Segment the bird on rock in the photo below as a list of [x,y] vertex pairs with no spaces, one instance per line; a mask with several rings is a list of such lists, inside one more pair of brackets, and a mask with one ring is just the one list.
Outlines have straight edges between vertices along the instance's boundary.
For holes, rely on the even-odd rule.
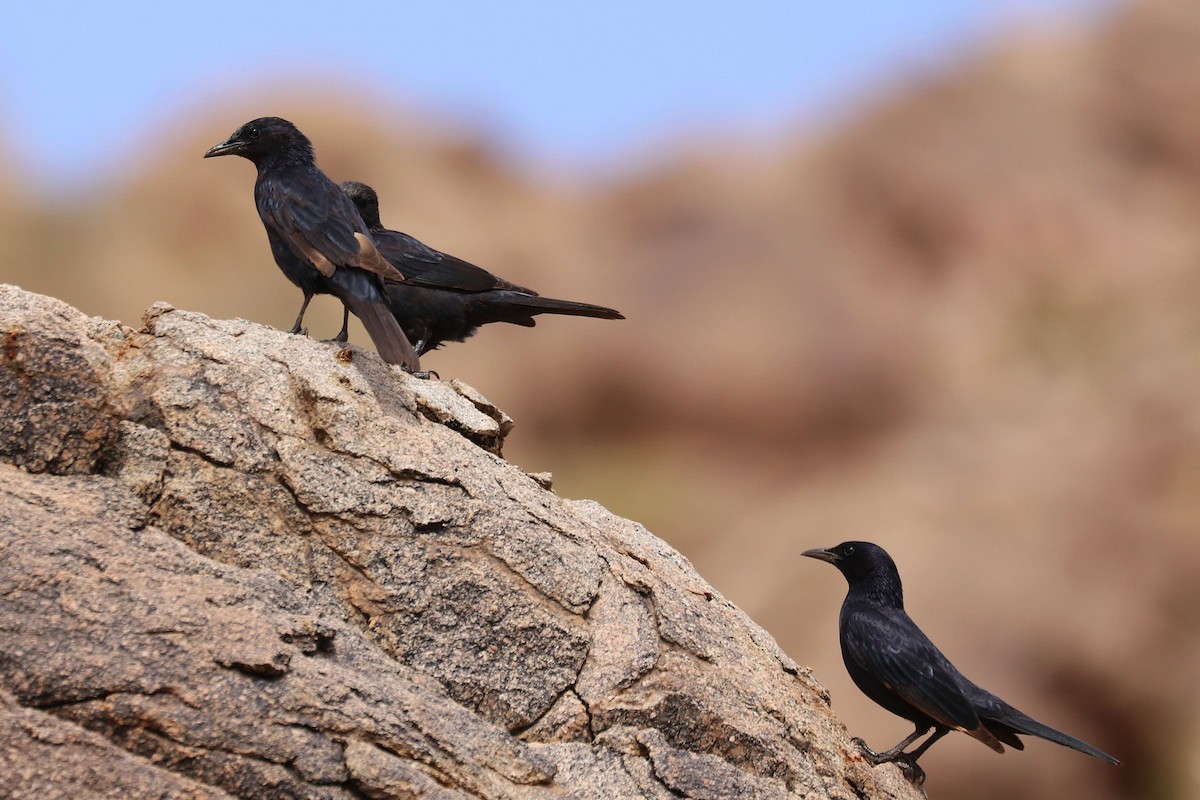
[[[807,550],[802,555],[830,563],[841,571],[849,586],[839,617],[839,637],[844,664],[855,684],[871,699],[893,713],[913,722],[916,730],[892,749],[878,754],[856,739],[866,758],[874,764],[897,762],[918,783],[925,779],[917,760],[931,745],[952,730],[961,731],[1000,753],[1006,744],[1018,750],[1025,747],[1018,734],[1037,736],[1115,765],[1117,759],[1080,740],[1037,721],[966,679],[908,616],[904,609],[901,581],[895,563],[883,548],[868,542],[849,541],[832,548]],[[910,753],[904,749],[932,729],[934,733]]]
[[258,172],[254,190],[255,204],[266,230],[273,256],[286,277],[302,290],[304,298],[291,333],[300,333],[305,312],[314,294],[332,294],[361,320],[383,360],[415,373],[419,368],[418,355],[391,312],[383,280],[403,281],[404,275],[381,256],[365,222],[352,201],[317,167],[311,141],[288,120],[265,116],[242,125],[225,140],[206,151],[204,158],[237,154],[253,162]]
[[624,319],[623,315],[614,309],[589,304],[542,297],[535,292],[502,279],[479,267],[429,247],[409,235],[385,228],[380,219],[378,195],[369,185],[349,180],[340,185],[356,206],[370,230],[379,251],[404,277],[403,282],[387,278],[385,285],[393,313],[421,356],[448,341],[464,341],[485,323],[504,322],[529,327],[535,326],[534,316],[542,314],[572,315],[606,319]]

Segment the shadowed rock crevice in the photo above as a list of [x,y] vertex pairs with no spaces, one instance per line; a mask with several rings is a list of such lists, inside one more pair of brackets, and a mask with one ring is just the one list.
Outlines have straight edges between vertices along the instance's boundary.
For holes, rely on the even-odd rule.
[[702,580],[683,557],[635,523],[615,517],[594,503],[563,500],[498,456],[512,421],[463,383],[414,380],[370,354],[237,320],[221,321],[157,304],[140,332],[84,316],[57,301],[0,286],[0,457],[0,718],[0,780],[19,797],[583,798],[920,796],[890,767],[869,770],[855,755],[821,688],[757,627]]

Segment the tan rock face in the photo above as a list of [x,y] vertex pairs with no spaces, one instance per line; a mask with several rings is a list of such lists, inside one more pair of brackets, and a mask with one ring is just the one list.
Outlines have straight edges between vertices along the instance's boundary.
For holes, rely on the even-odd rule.
[[893,767],[870,769],[856,758],[822,688],[659,538],[592,503],[563,500],[498,456],[511,421],[468,386],[416,380],[384,365],[374,354],[156,305],[139,332],[83,315],[55,300],[0,286],[0,715],[0,780],[12,797],[521,798],[918,797]]

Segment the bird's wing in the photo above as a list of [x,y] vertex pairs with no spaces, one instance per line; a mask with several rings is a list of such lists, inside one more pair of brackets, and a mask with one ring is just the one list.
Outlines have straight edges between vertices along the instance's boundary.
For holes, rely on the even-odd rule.
[[909,704],[937,722],[950,728],[969,732],[978,729],[981,724],[972,702],[963,692],[960,674],[903,611],[871,609],[854,612],[847,618],[843,633],[847,654],[860,667]]
[[321,174],[299,178],[265,179],[256,198],[261,217],[299,254],[308,259],[325,277],[331,277],[338,267],[360,267],[394,280],[403,280],[403,275],[377,252],[356,207],[337,187]]
[[400,282],[405,281],[405,276],[379,252],[372,238],[368,234],[356,232],[354,236],[360,247],[360,254],[357,262],[357,266],[378,274],[390,280]]
[[470,292],[482,292],[498,289],[524,292],[531,295],[537,294],[500,278],[477,266],[429,247],[413,237],[396,231],[385,230],[373,232],[377,246],[381,254],[405,275],[406,282],[424,286]]

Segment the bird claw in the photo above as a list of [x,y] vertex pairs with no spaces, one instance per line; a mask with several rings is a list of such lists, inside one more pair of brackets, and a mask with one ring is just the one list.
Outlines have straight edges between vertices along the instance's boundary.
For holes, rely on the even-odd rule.
[[862,756],[873,765],[878,765],[886,762],[890,760],[887,754],[881,754],[873,750],[866,744],[865,740],[859,737],[854,737],[850,741],[858,747]]
[[413,371],[402,365],[402,370],[407,373],[416,378],[425,380],[434,379],[440,380],[440,376],[437,372],[432,370],[417,371]]
[[924,784],[926,777],[926,773],[909,754],[902,754],[892,759],[892,763],[896,764],[907,779],[916,786],[920,787]]
[[329,339],[321,340],[326,343],[345,344],[348,342],[348,331],[346,327],[344,327],[335,336]]
[[895,763],[908,780],[917,786],[922,786],[926,778],[926,773],[917,763],[915,758],[910,754],[902,752],[896,753],[890,751],[882,753],[877,752],[871,749],[862,738],[855,737],[850,741],[858,747],[865,760],[875,766],[887,763]]

